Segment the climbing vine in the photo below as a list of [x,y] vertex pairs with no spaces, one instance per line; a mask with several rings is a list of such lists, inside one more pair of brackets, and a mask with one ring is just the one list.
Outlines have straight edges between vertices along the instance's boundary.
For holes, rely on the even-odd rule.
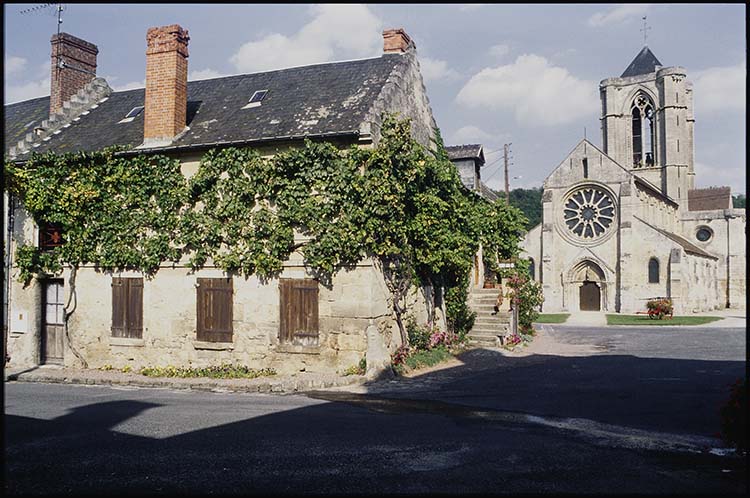
[[34,155],[21,165],[7,160],[4,188],[18,197],[34,221],[56,223],[63,229],[65,244],[48,252],[31,245],[17,247],[16,260],[21,280],[27,283],[38,272],[58,273],[66,264],[74,270],[87,263],[102,271],[137,270],[152,276],[163,263],[183,261],[195,271],[211,264],[230,273],[267,279],[277,276],[292,253],[299,250],[307,266],[324,285],[330,285],[334,274],[371,256],[383,271],[391,297],[392,309],[404,341],[408,341],[403,322],[409,292],[416,286],[432,289],[427,302],[433,311],[438,299],[444,299],[448,322],[455,332],[468,331],[474,321],[465,301],[473,258],[482,242],[486,262],[516,256],[525,221],[520,211],[501,203],[491,203],[462,187],[456,169],[448,158],[438,131],[434,149],[425,148],[412,138],[409,121],[385,117],[378,147],[341,149],[331,144],[305,141],[304,146],[266,157],[251,149],[225,148],[206,152],[193,176],[187,179],[181,172],[179,160],[159,155],[124,156],[113,149],[92,153]]

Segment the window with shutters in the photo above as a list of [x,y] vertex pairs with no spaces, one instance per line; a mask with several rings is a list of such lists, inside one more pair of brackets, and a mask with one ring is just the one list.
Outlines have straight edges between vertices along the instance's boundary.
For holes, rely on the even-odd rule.
[[62,229],[60,225],[52,223],[41,222],[39,226],[39,248],[44,251],[48,251],[60,246],[63,245],[64,241]]
[[232,322],[233,318],[233,278],[197,278],[197,340],[209,342],[232,342],[233,328]]
[[279,338],[281,343],[305,346],[319,346],[319,286],[318,281],[310,279],[280,279],[280,325]]
[[133,338],[142,339],[143,325],[142,327],[143,303],[143,278],[132,278],[112,277],[112,337]]

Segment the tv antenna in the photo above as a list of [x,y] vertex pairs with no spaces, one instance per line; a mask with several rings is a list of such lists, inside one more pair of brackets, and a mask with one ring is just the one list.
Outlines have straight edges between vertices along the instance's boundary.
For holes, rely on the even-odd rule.
[[60,28],[63,21],[62,18],[62,13],[65,9],[64,4],[60,3],[42,3],[29,8],[21,10],[19,13],[22,14],[33,14],[45,12],[49,12],[50,7],[54,7],[53,13],[56,13],[57,17],[57,30],[58,36],[60,33]]

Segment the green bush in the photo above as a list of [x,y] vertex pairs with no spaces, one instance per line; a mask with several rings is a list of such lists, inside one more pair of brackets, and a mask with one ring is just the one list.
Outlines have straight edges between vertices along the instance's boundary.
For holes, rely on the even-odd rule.
[[214,378],[253,378],[276,375],[275,370],[268,368],[259,370],[240,365],[226,363],[216,366],[212,366],[200,368],[167,366],[165,367],[145,367],[140,370],[140,374],[151,377],[168,377],[191,378],[203,377]]
[[421,350],[426,350],[428,349],[432,332],[428,327],[419,326],[413,318],[409,317],[406,324],[408,338],[409,340],[409,345],[412,349]]

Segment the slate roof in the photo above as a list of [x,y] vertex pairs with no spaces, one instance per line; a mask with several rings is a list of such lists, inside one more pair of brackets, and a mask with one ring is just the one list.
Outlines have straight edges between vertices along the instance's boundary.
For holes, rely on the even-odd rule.
[[[402,59],[400,54],[385,54],[376,58],[320,64],[242,75],[188,82],[187,132],[172,143],[170,147],[187,147],[313,136],[350,134],[357,135],[367,113],[379,95],[391,72]],[[145,89],[127,91],[113,92],[106,101],[33,150],[37,152],[53,151],[60,153],[82,150],[91,151],[114,145],[134,148],[143,142],[143,111],[132,122],[117,124],[134,107],[143,105]],[[48,117],[49,96],[5,106],[5,152]],[[259,107],[242,109],[256,90],[269,90]]]
[[681,246],[688,253],[692,253],[700,256],[718,260],[719,258],[709,253],[682,237],[678,235],[663,229],[657,227],[636,216],[633,216],[637,219]]
[[467,145],[446,146],[445,148],[448,155],[449,159],[453,160],[468,159],[479,159],[481,164],[484,164],[485,158],[484,160],[483,148],[481,144],[465,144]]
[[712,187],[710,188],[688,190],[688,211],[695,211],[712,210],[723,209],[732,209],[731,187]]
[[662,66],[661,62],[654,55],[646,45],[643,48],[622,74],[621,77],[627,77],[653,73],[656,71],[656,66]]

